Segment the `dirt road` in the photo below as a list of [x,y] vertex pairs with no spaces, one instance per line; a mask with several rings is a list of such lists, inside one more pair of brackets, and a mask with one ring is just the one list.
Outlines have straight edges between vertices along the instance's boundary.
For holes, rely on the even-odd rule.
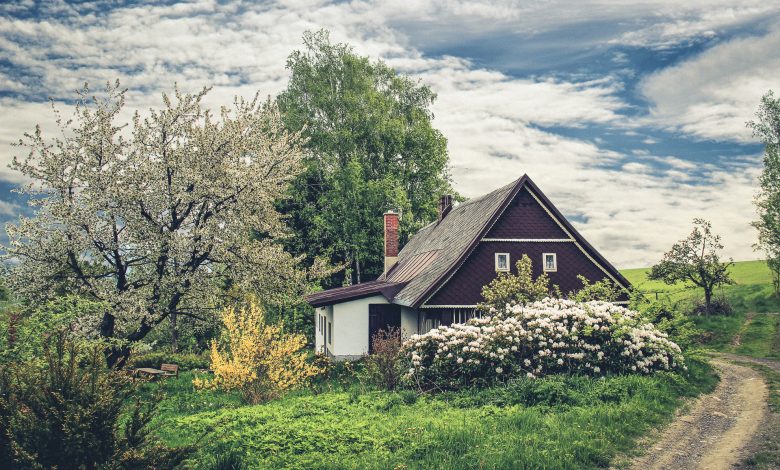
[[700,398],[692,404],[689,411],[675,420],[649,448],[646,455],[633,461],[631,469],[727,469],[735,467],[749,450],[750,441],[758,432],[768,415],[767,401],[768,389],[760,374],[752,368],[733,364],[717,358],[713,362],[721,376],[721,381],[713,393]]

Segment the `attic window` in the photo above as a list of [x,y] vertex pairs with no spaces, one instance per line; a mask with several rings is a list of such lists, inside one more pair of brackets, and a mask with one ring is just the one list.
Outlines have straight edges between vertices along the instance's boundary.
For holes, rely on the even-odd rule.
[[543,253],[543,262],[544,272],[557,272],[557,258],[555,253]]
[[507,253],[495,253],[495,270],[498,272],[510,272],[509,256],[511,256]]

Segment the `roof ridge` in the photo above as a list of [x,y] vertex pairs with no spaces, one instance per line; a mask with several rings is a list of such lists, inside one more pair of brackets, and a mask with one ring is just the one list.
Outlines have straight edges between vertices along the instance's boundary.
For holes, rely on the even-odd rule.
[[477,197],[469,199],[463,202],[458,204],[458,206],[453,207],[453,211],[458,208],[467,206],[473,203],[484,199],[496,193],[507,189],[508,187],[516,185],[521,177],[505,185],[490,192]]

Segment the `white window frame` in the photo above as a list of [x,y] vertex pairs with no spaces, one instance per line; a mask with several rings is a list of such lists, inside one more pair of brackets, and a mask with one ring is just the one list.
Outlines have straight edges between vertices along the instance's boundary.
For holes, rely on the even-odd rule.
[[[543,257],[542,261],[543,271],[546,272],[557,272],[557,254],[555,253],[543,253]],[[548,268],[547,265],[546,260],[548,256],[552,256],[553,258],[553,268]]]
[[[510,272],[511,267],[510,254],[508,253],[495,253],[495,268],[496,272]],[[506,267],[504,268],[500,268],[499,265],[499,257],[501,256],[505,256],[506,258]]]

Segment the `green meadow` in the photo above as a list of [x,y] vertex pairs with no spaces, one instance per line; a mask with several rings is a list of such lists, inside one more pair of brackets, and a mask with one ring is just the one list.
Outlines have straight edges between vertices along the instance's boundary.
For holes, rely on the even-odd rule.
[[[152,429],[168,445],[192,445],[195,451],[187,467],[199,469],[239,468],[397,469],[448,468],[603,468],[636,452],[638,440],[654,428],[669,422],[687,398],[711,391],[718,380],[699,352],[689,353],[687,372],[618,376],[600,378],[555,376],[541,379],[524,379],[489,389],[421,395],[413,391],[388,392],[372,388],[353,375],[319,385],[316,389],[300,390],[264,404],[246,406],[236,394],[195,390],[192,385],[193,373],[184,371],[179,377],[144,384],[139,393],[148,398],[164,393]],[[730,316],[694,317],[695,324],[702,330],[702,347],[757,357],[780,358],[780,314],[780,302],[774,295],[770,272],[762,261],[735,263],[731,272],[736,283],[717,292],[730,302],[735,312]],[[646,280],[647,268],[622,271],[631,282],[650,297],[670,302],[677,308],[688,308],[702,293],[698,290]]]
[[[702,345],[720,351],[742,354],[762,358],[780,358],[780,298],[774,292],[771,272],[764,261],[742,261],[734,264],[730,269],[731,276],[735,283],[718,289],[715,296],[725,298],[733,309],[733,314],[726,316],[715,315],[711,317],[699,316],[693,318],[697,326],[702,332]],[[694,302],[703,297],[702,290],[679,284],[670,286],[659,281],[647,280],[648,268],[623,270],[622,272],[629,281],[649,297],[667,301],[681,309],[690,309]]]

